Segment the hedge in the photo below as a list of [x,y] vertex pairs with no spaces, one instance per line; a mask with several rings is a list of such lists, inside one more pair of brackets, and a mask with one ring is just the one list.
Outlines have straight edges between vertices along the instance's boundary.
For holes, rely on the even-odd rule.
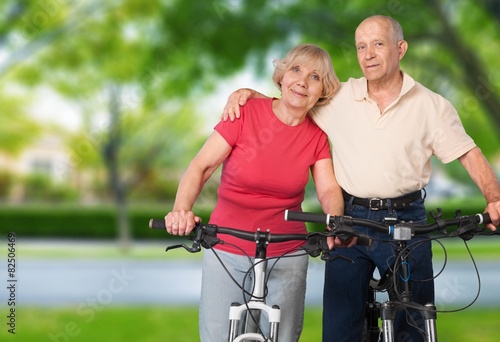
[[[15,232],[17,236],[44,238],[88,238],[111,239],[117,237],[117,210],[111,205],[88,206],[68,205],[35,205],[13,206],[5,205],[0,207],[0,234],[5,235],[9,232]],[[129,217],[132,237],[136,239],[164,239],[168,236],[148,229],[149,218],[163,218],[167,211],[167,206],[157,205],[148,206],[130,206],[129,211]],[[484,200],[471,200],[467,201],[448,201],[444,203],[427,205],[428,211],[442,206],[444,219],[454,217],[455,210],[462,209],[462,214],[472,214],[484,211]],[[203,221],[207,222],[210,215],[210,210],[203,210],[196,213],[202,217]],[[310,225],[309,230],[324,230],[324,225]],[[319,212],[319,208],[307,210]],[[433,222],[432,218],[428,219]]]
[[[112,205],[90,206],[73,206],[69,205],[59,206],[42,206],[30,205],[28,206],[5,206],[0,208],[0,234],[4,235],[10,232],[15,232],[17,236],[33,238],[83,238],[114,239],[117,235],[117,211]],[[148,228],[149,218],[163,218],[167,211],[164,207],[157,205],[145,207],[133,207],[129,209],[129,217],[131,228],[131,237],[138,239],[165,239],[167,235],[153,231]],[[208,220],[209,212],[199,212],[204,221]]]

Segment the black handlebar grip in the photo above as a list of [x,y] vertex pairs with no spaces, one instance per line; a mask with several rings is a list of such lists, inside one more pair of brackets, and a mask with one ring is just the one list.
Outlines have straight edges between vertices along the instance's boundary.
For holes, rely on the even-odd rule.
[[358,236],[357,245],[360,246],[371,246],[372,242],[372,239],[367,236]]
[[489,213],[485,212],[487,213],[484,213],[480,215],[477,216],[480,216],[480,222],[478,223],[482,224],[486,224],[485,225],[490,223],[492,222],[490,217]]
[[285,210],[285,215],[284,217],[285,221],[299,221],[303,222],[322,223],[328,225],[330,222],[330,215],[328,214],[322,214],[302,212],[297,212],[293,211]]
[[149,228],[154,229],[166,229],[165,222],[165,220],[163,219],[150,219],[149,224]]

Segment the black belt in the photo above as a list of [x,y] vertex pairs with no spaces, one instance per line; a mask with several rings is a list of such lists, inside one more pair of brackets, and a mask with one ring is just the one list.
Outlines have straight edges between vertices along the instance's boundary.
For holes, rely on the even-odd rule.
[[349,201],[352,199],[352,204],[363,206],[368,208],[371,210],[378,210],[389,209],[388,206],[389,200],[391,204],[391,209],[406,209],[412,206],[412,202],[422,198],[421,190],[416,191],[396,198],[388,199],[383,199],[375,197],[373,198],[360,198],[353,196],[349,194],[343,190],[343,194],[344,200]]

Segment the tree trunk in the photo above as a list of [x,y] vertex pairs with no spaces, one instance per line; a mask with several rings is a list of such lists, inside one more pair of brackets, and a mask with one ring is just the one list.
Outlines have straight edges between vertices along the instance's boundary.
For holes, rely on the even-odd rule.
[[481,106],[486,110],[491,121],[495,127],[496,131],[500,131],[500,100],[495,88],[497,86],[485,70],[484,71],[483,65],[474,52],[474,50],[469,47],[462,41],[453,28],[439,1],[434,0],[430,0],[429,5],[436,13],[441,21],[443,26],[441,38],[441,42],[447,46],[459,60],[463,61],[464,79],[465,83],[470,88],[471,92],[477,99]]
[[108,136],[108,140],[104,147],[103,153],[108,172],[109,185],[116,205],[117,215],[117,235],[119,248],[124,252],[127,252],[131,246],[130,222],[129,222],[126,197],[126,190],[124,184],[120,181],[120,176],[118,156],[120,147],[120,128],[121,110],[119,98],[119,90],[112,86],[110,89],[110,106],[109,110],[110,116],[110,123]]

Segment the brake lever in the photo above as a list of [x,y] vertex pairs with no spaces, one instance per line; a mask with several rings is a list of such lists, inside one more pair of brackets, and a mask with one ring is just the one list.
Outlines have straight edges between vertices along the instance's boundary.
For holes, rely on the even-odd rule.
[[449,234],[450,237],[454,237],[458,236],[464,240],[465,241],[467,241],[471,239],[474,235],[478,235],[479,234],[485,229],[484,227],[480,227],[478,224],[471,220],[467,220],[467,221],[463,223],[461,222],[458,228],[454,231]]
[[321,256],[321,259],[325,261],[330,261],[330,262],[335,260],[338,259],[349,262],[349,263],[354,264],[354,261],[351,259],[345,256],[341,255],[337,255],[333,257],[331,257],[329,251],[327,253],[323,252]]
[[193,243],[191,247],[184,244],[185,243],[175,245],[167,246],[165,250],[167,253],[170,249],[171,250],[179,248],[183,248],[187,251],[191,253],[195,253],[200,251],[201,250],[200,243],[196,241],[193,241]]
[[330,255],[331,250],[330,250],[326,241],[326,238],[332,236],[330,237],[334,237],[336,236],[333,230],[335,227],[335,225],[331,225],[329,226],[333,229],[332,230],[326,231],[324,237],[325,238],[319,239],[320,243],[321,253],[321,260],[326,261],[333,261],[337,259],[338,259],[350,262],[350,263],[354,263],[355,262],[351,259],[345,256],[341,255],[337,255],[333,257],[331,256]]
[[202,229],[198,223],[193,231],[194,235],[188,236],[188,239],[193,241],[192,246],[188,246],[185,244],[179,244],[166,247],[166,252],[173,249],[179,248],[183,248],[187,251],[191,253],[196,253],[201,251],[201,247],[208,249],[214,246],[221,241],[216,236],[216,226],[212,225],[204,225]]

